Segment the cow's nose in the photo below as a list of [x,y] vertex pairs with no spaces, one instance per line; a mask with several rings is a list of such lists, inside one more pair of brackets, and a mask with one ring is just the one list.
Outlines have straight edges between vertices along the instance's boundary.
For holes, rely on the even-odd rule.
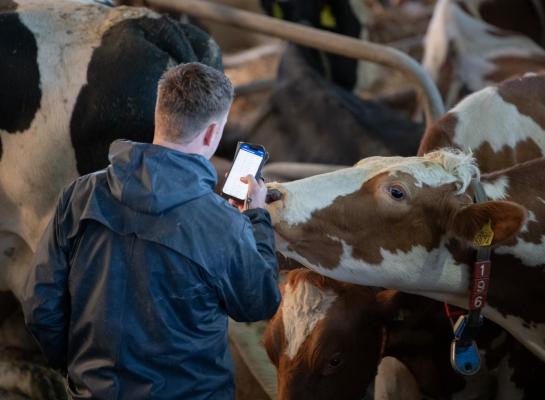
[[268,204],[281,200],[283,196],[282,192],[280,190],[272,188],[269,188],[267,193],[266,202]]

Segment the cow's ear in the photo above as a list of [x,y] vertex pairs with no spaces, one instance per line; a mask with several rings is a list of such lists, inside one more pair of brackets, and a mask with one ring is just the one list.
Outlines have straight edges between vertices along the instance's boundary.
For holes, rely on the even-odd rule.
[[468,241],[476,246],[481,245],[494,245],[505,241],[517,235],[523,227],[527,217],[527,213],[526,209],[518,204],[508,201],[488,201],[467,206],[458,211],[454,216],[451,223],[451,230],[454,235]]
[[376,301],[378,306],[376,310],[382,323],[385,323],[392,320],[398,312],[400,307],[399,300],[399,291],[391,289],[387,289],[381,291],[376,294]]

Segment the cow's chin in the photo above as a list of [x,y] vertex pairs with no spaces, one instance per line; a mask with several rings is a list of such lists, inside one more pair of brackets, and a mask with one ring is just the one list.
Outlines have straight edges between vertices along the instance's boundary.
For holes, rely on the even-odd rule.
[[278,200],[267,204],[266,208],[270,215],[273,226],[275,226],[279,224],[279,223],[283,221],[282,214],[282,213],[284,209],[284,203],[282,200]]
[[277,254],[281,254],[281,258],[277,257],[279,259],[279,263],[280,269],[284,269],[307,268],[313,270],[315,270],[314,266],[308,263],[306,259],[290,249],[289,241],[284,238],[281,233],[275,230],[275,236],[276,248]]
[[469,294],[467,291],[465,294],[459,293],[431,292],[433,291],[406,291],[409,293],[416,295],[422,296],[434,300],[447,303],[451,305],[466,309],[468,308],[469,300]]

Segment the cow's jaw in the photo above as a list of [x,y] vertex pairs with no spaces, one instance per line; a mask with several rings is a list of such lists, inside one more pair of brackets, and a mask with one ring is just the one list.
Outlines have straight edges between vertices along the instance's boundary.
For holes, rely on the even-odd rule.
[[[413,247],[408,253],[400,252],[392,253],[387,250],[381,249],[383,260],[380,264],[371,264],[353,257],[351,247],[342,241],[343,251],[340,261],[335,268],[327,268],[312,262],[291,248],[288,241],[280,234],[276,234],[277,250],[283,255],[322,275],[345,282],[370,286],[387,287],[418,294],[422,292],[429,292],[425,296],[441,301],[445,295],[457,303],[466,305],[470,279],[469,269],[467,265],[457,264],[448,250],[442,244],[439,248],[429,251],[421,246]],[[436,291],[438,296],[428,295]]]

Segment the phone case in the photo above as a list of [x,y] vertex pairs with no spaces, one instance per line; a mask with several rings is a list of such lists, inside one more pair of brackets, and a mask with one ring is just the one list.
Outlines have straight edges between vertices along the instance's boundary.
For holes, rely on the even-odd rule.
[[226,180],[222,189],[222,195],[227,198],[229,198],[240,201],[244,201],[246,198],[239,198],[228,194],[224,192],[225,184],[231,172],[232,166],[233,166],[242,145],[246,145],[251,148],[260,150],[264,152],[264,156],[258,169],[255,176],[258,180],[261,176],[261,172],[264,165],[268,159],[269,155],[264,146],[256,144],[238,141],[236,150],[231,167],[226,177]]

